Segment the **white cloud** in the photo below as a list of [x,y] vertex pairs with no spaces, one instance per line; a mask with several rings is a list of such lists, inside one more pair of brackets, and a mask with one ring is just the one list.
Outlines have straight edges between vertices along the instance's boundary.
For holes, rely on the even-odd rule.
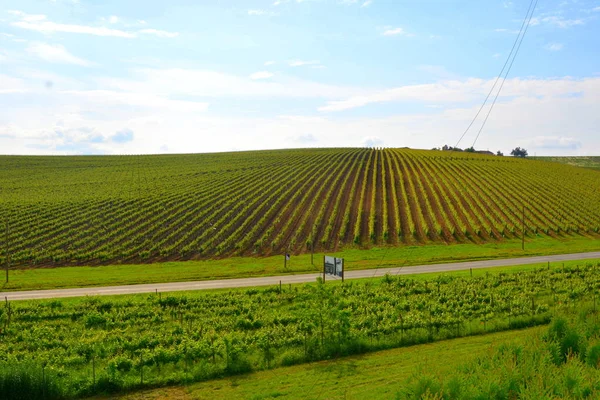
[[148,34],[163,38],[174,38],[178,36],[180,34],[177,32],[170,32],[162,30],[152,29],[143,29],[139,31],[139,32],[143,34]]
[[163,95],[158,94],[142,93],[125,92],[109,90],[72,90],[59,92],[59,95],[69,98],[75,99],[82,104],[87,104],[94,107],[103,107],[110,106],[115,104],[128,107],[135,106],[145,107],[149,109],[167,109],[192,112],[205,112],[210,104],[206,102],[185,101],[179,100],[173,100]]
[[40,42],[33,42],[27,47],[27,52],[39,58],[48,62],[78,65],[87,67],[92,65],[92,63],[76,56],[72,54],[62,45],[52,45]]
[[[154,29],[142,29],[137,32],[128,31],[119,29],[108,28],[103,26],[98,26],[74,24],[68,24],[58,23],[47,20],[46,15],[32,15],[12,10],[11,14],[19,17],[19,20],[11,22],[11,25],[20,28],[35,31],[46,34],[51,34],[57,32],[86,34],[98,36],[110,37],[135,38],[140,34],[154,35],[163,38],[172,38],[177,37],[180,33]],[[116,16],[110,16],[107,21],[113,25],[121,20]],[[145,21],[139,22],[145,24]]]
[[362,7],[366,7],[370,6],[373,2],[372,0],[366,0],[366,2],[365,0],[361,6]]
[[320,62],[318,61],[313,61],[293,60],[289,62],[289,66],[294,67],[308,66],[315,65],[320,65]]
[[267,71],[259,71],[261,72],[257,72],[250,75],[250,78],[254,80],[266,79],[270,78],[274,76],[274,74]]
[[534,148],[541,149],[557,149],[576,150],[582,147],[582,143],[580,141],[570,137],[554,136],[537,136],[530,142],[530,146]]
[[314,135],[310,134],[303,134],[305,135],[300,135],[296,137],[291,138],[292,141],[306,145],[317,142],[318,140]]
[[[175,103],[164,109],[157,103],[152,108],[134,107],[121,111],[131,99],[123,98],[115,100],[114,92],[106,93],[90,102],[84,93],[59,101],[55,98],[47,105],[30,105],[26,107],[10,102],[0,110],[0,121],[10,121],[9,125],[0,126],[0,146],[5,154],[55,154],[73,152],[62,147],[63,139],[56,135],[53,127],[59,126],[84,140],[89,140],[89,128],[106,137],[126,127],[136,133],[129,143],[90,143],[88,152],[92,151],[110,154],[132,154],[164,152],[204,152],[232,150],[234,145],[239,150],[286,148],[314,146],[325,147],[364,146],[369,138],[378,146],[424,148],[430,148],[448,143],[454,144],[476,111],[477,105],[465,107],[450,105],[440,110],[387,117],[364,117],[330,118],[326,116],[292,115],[271,118],[219,117],[193,110],[181,110]],[[551,143],[538,137],[557,137],[560,147],[538,149],[537,155],[590,155],[600,153],[600,138],[597,134],[600,118],[597,108],[600,97],[600,78],[589,78],[581,81],[567,79],[560,82],[521,81],[512,91],[528,93],[531,88],[537,88],[533,93],[552,93],[556,95],[544,97],[526,95],[513,98],[497,105],[476,147],[480,149],[501,150],[507,155],[516,146],[526,147],[533,154],[531,146],[537,143],[546,146]],[[581,90],[583,95],[570,97],[558,95]],[[468,134],[462,146],[470,145],[473,139]],[[582,143],[579,148],[561,137]],[[87,113],[88,109],[95,109],[94,114]]]
[[[431,84],[410,85],[367,93],[341,100],[334,100],[319,108],[319,111],[326,112],[342,111],[365,106],[371,104],[402,101],[436,103],[443,102],[447,103],[476,102],[483,99],[493,84],[493,80],[486,80],[472,78],[465,80],[449,80]],[[516,78],[507,80],[503,88],[500,99],[518,96],[522,97],[567,96],[585,91],[585,84],[600,85],[600,79],[589,79],[577,80],[568,78],[556,79],[523,79]]]
[[405,33],[403,29],[403,28],[398,27],[398,28],[386,28],[382,34],[385,36],[393,36],[406,34]]
[[24,29],[36,31],[47,34],[58,32],[74,33],[87,34],[99,36],[107,36],[127,38],[133,38],[137,36],[133,33],[110,28],[89,26],[84,25],[66,24],[55,23],[50,21],[46,21],[28,22],[23,20],[21,21],[14,22],[10,25]]
[[46,16],[42,14],[28,14],[18,10],[9,10],[8,13],[12,15],[18,16],[22,20],[28,22],[34,22],[46,20]]
[[576,26],[584,25],[586,23],[586,19],[581,18],[569,19],[559,15],[552,15],[544,17],[534,17],[529,21],[529,26],[537,26],[543,24],[547,24],[555,26],[564,29]]
[[557,26],[561,28],[568,28],[574,26],[580,25],[584,25],[585,21],[582,19],[566,19],[561,16],[550,16],[541,19],[542,22],[548,23]]
[[259,9],[251,9],[247,11],[248,15],[255,16],[275,16],[278,14],[275,12]]
[[547,50],[552,51],[559,51],[563,49],[563,44],[559,43],[550,43],[546,45],[543,47]]
[[146,93],[168,93],[174,95],[179,95],[203,97],[251,97],[264,98],[273,97],[306,98],[322,98],[329,99],[355,95],[364,92],[360,89],[322,84],[286,76],[278,75],[277,81],[254,80],[249,77],[244,77],[207,70],[173,68],[169,69],[151,69],[147,68],[132,70],[133,79],[124,79],[108,78],[98,79],[97,85],[108,89],[141,94]]
[[266,61],[264,64],[264,66],[270,66],[275,64],[275,61]]
[[498,28],[493,31],[497,32],[506,33],[515,34],[519,34],[520,31],[518,30],[514,30],[503,28]]
[[361,142],[364,147],[376,147],[383,146],[384,143],[382,139],[376,136],[367,136]]
[[600,6],[596,7],[591,10],[594,12],[600,12]]
[[[29,87],[24,80],[16,77],[9,76],[4,74],[0,74],[0,94],[17,93],[24,93],[28,91]],[[0,57],[0,61],[2,60]]]

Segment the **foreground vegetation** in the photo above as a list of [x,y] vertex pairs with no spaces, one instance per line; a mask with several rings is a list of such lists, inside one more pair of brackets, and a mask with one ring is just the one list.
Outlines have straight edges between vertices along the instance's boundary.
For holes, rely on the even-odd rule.
[[568,317],[556,316],[549,326],[456,339],[328,361],[259,372],[242,376],[226,378],[179,387],[137,392],[118,397],[123,400],[154,399],[283,399],[391,399],[450,399],[455,400],[488,399],[579,399],[600,397],[600,327],[597,314],[591,304],[575,312],[570,312]]
[[307,149],[272,151],[187,155],[96,157],[0,157],[0,206],[4,233],[0,256],[0,263],[9,255],[13,264],[23,266],[140,263],[247,255],[266,256],[285,252],[304,253],[313,249],[331,251],[355,247],[496,242],[521,237],[524,205],[526,237],[562,238],[576,236],[597,238],[600,230],[600,175],[595,171],[553,163],[478,154],[400,149]]
[[[176,400],[206,399],[217,400],[250,399],[257,400],[278,398],[287,400],[322,399],[393,399],[401,386],[410,379],[417,370],[433,371],[437,374],[447,373],[479,356],[483,356],[504,343],[524,344],[546,327],[542,326],[533,328],[459,338],[348,357],[268,370],[180,386],[145,390],[125,394],[115,397],[122,400],[146,400],[171,399]],[[99,399],[106,399],[110,396],[98,396]]]
[[[466,277],[441,276],[426,281],[387,276],[377,282],[355,282],[333,285],[322,284],[177,295],[153,295],[43,301],[11,302],[1,308],[0,372],[4,371],[0,381],[21,382],[18,376],[32,370],[42,371],[44,381],[58,388],[57,396],[76,396],[204,380],[282,366],[446,339],[548,323],[554,312],[575,309],[585,303],[595,306],[600,277],[597,272],[599,264],[582,266]],[[23,393],[28,393],[24,383],[19,389]]]
[[419,369],[408,383],[397,394],[397,399],[449,399],[460,400],[483,399],[549,399],[553,398],[568,399],[600,399],[600,325],[596,311],[585,309],[579,312],[579,319],[573,322],[561,317],[554,319],[545,334],[533,338],[525,344],[503,344],[493,354],[481,356],[449,373],[441,374],[432,373],[431,370]]

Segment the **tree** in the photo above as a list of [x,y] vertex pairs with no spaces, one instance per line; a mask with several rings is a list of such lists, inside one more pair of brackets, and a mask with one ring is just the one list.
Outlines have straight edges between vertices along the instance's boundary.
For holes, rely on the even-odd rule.
[[497,151],[496,155],[499,156],[504,156],[503,151],[502,153],[499,149],[499,151]]
[[519,146],[511,151],[511,155],[517,157],[523,157],[523,158],[528,156],[528,153],[526,149],[521,149]]
[[471,153],[475,153],[477,151],[473,148],[475,147],[471,147],[467,148],[463,151]]

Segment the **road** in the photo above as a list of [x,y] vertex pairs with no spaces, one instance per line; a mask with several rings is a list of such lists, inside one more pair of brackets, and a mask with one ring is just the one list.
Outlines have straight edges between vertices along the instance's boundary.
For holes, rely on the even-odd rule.
[[[218,280],[146,284],[118,286],[46,290],[10,292],[0,293],[0,299],[6,299],[10,301],[21,300],[93,296],[130,294],[160,292],[188,291],[276,285],[312,282],[321,274],[311,273],[307,274]],[[541,264],[600,258],[600,252],[595,252],[572,254],[478,261],[416,266],[349,271],[345,273],[345,279],[354,279],[380,277],[386,274],[399,275],[445,272],[473,269],[477,269],[529,264]],[[336,279],[328,277],[325,279]]]

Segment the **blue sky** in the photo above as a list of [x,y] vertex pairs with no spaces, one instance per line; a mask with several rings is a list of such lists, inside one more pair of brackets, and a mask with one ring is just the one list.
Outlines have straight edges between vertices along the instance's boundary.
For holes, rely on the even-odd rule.
[[[125,154],[221,151],[274,148],[372,146],[429,148],[456,143],[482,103],[506,59],[529,6],[529,1],[444,1],[320,0],[170,1],[2,0],[0,10],[0,154]],[[519,145],[538,155],[600,155],[600,42],[600,1],[539,1],[519,54],[476,147],[507,152]],[[477,121],[459,145],[470,147],[483,120]]]

